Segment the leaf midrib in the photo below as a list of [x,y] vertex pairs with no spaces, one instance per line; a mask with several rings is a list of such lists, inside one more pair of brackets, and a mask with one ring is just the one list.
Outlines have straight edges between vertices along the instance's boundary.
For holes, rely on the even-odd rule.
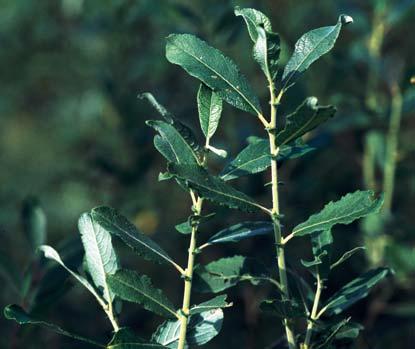
[[316,226],[326,224],[332,222],[332,221],[342,219],[350,216],[354,216],[355,214],[359,214],[359,213],[368,209],[370,207],[366,207],[359,210],[355,211],[354,211],[347,215],[339,216],[336,217],[328,220],[322,221],[309,225],[308,225],[297,230],[293,230],[293,234],[296,235],[300,232],[307,229],[312,228]]
[[131,289],[136,291],[136,292],[141,294],[152,301],[157,304],[162,308],[163,308],[170,313],[174,315],[175,318],[177,318],[177,316],[176,312],[162,303],[161,303],[156,299],[152,297],[143,291],[134,287],[135,286],[127,282],[120,278],[117,278],[115,275],[114,279],[115,279],[120,283]]
[[[120,227],[119,225],[114,222],[109,221],[110,224],[112,224],[118,229],[122,231],[128,235],[132,240],[137,241],[145,247],[152,251],[154,253],[161,257],[165,260],[174,265],[175,265],[174,261],[172,260],[166,255],[156,250],[152,247],[140,240],[136,237],[133,235],[132,235],[126,230]],[[102,218],[108,221],[103,215],[100,215]]]
[[[223,196],[228,197],[235,200],[240,201],[244,203],[258,208],[262,210],[267,210],[267,209],[260,205],[254,202],[246,200],[241,197],[233,196],[234,195],[224,193],[214,189],[213,188],[204,186],[203,184],[197,183],[191,180],[185,178],[185,180],[192,182],[193,184],[202,188],[208,191],[210,191]],[[226,186],[226,183],[222,183],[225,184]],[[230,188],[234,189],[231,187],[230,187]]]
[[258,115],[261,115],[261,113],[249,100],[245,95],[230,82],[221,74],[201,60],[195,55],[181,47],[176,44],[174,45],[179,48],[184,52],[199,62],[213,72],[223,79],[231,88],[239,94]]
[[285,82],[282,88],[284,90],[293,76],[294,74],[298,69],[304,62],[317,48],[322,42],[325,39],[335,30],[338,24],[338,22],[336,25],[332,26],[334,28],[324,36],[317,44],[314,49],[315,50],[310,51],[303,59],[300,64],[299,64],[290,72],[287,80],[285,80]]
[[[254,159],[252,159],[236,167],[235,167],[220,177],[224,180],[226,180],[225,178],[232,174],[234,172],[238,170],[243,169],[243,166],[246,166],[253,162],[261,160],[264,157],[270,157],[270,155],[268,154],[264,154]],[[270,163],[269,166],[271,165]]]

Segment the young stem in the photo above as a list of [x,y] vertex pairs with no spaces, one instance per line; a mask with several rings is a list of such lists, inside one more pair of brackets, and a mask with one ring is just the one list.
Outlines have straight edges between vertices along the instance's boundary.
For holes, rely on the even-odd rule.
[[[275,128],[276,130],[276,115],[277,111],[276,107],[279,103],[282,97],[283,92],[281,91],[277,97],[275,97],[275,89],[273,84],[270,80],[270,93],[271,119],[269,124],[268,133],[270,146],[271,160],[272,195],[272,209],[271,214],[274,226],[274,235],[279,275],[279,281],[284,298],[289,299],[290,297],[287,276],[284,245],[282,242],[281,228],[279,220],[280,211],[279,208],[278,183],[278,176],[277,157],[279,149],[276,145]],[[284,323],[289,349],[296,349],[296,344],[295,335],[293,331],[290,319],[286,318],[283,321]]]
[[383,183],[383,190],[385,194],[384,204],[383,208],[387,213],[390,212],[392,204],[394,189],[395,176],[397,157],[398,141],[402,111],[402,96],[398,85],[394,84],[392,88],[392,92],[391,111],[390,120],[386,143],[386,148],[385,163]]
[[318,318],[319,317],[318,310],[321,294],[323,287],[323,282],[321,279],[319,274],[317,274],[317,287],[315,295],[311,314],[308,323],[305,340],[303,345],[303,349],[309,349],[313,330],[314,323]]
[[107,316],[110,321],[113,328],[114,332],[118,332],[119,330],[119,326],[116,318],[114,314],[113,309],[112,303],[110,303],[109,302],[108,307],[105,311],[107,315]]
[[[192,229],[189,249],[188,252],[188,260],[187,267],[184,274],[184,286],[183,303],[180,316],[180,332],[179,336],[178,349],[184,349],[186,342],[187,325],[188,323],[190,302],[192,285],[193,271],[196,252],[197,236],[197,232],[198,228],[197,224],[192,227]],[[195,207],[195,214],[200,215],[202,210],[203,200],[200,196],[197,200]]]

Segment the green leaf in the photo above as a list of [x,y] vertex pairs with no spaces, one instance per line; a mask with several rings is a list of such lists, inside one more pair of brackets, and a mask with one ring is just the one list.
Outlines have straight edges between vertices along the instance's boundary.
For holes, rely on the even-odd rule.
[[357,252],[362,250],[366,250],[366,247],[362,246],[360,246],[353,248],[353,249],[346,252],[335,262],[330,266],[330,269],[333,269],[341,264],[347,260],[351,257]]
[[235,159],[231,161],[221,173],[221,178],[226,181],[240,177],[246,175],[258,173],[263,171],[267,169],[271,164],[271,159],[269,147],[269,141],[265,139],[256,139],[251,143],[238,154]]
[[224,308],[232,306],[232,303],[227,303],[226,301],[227,295],[219,295],[210,300],[206,301],[197,305],[193,305],[190,309],[190,314],[192,315],[197,314],[211,310],[213,310],[219,308]]
[[293,54],[286,65],[282,77],[282,89],[285,90],[289,88],[297,79],[302,73],[308,69],[310,65],[333,48],[343,25],[353,22],[353,20],[350,16],[344,15],[340,15],[337,24],[333,26],[322,27],[317,29],[312,30],[306,33],[296,42]]
[[[258,138],[251,138],[248,146],[241,151],[234,160],[231,161],[221,173],[221,178],[226,181],[243,176],[261,172],[267,169],[271,164],[271,158],[269,148],[269,140]],[[299,157],[314,149],[299,141],[295,143],[287,144],[281,146],[277,157],[277,161],[280,162],[287,159]]]
[[279,146],[290,143],[315,128],[322,123],[333,117],[336,111],[335,106],[318,106],[318,101],[316,97],[308,97],[294,112],[286,117],[286,123],[284,129],[277,134],[276,141],[277,146]]
[[161,290],[154,287],[149,277],[145,275],[141,275],[132,270],[118,270],[115,274],[107,276],[109,286],[116,296],[123,300],[140,304],[147,310],[151,311],[159,315],[169,318],[177,318],[176,311],[174,306]]
[[217,129],[221,115],[222,109],[222,99],[214,92],[210,88],[203,84],[201,84],[197,95],[197,99],[199,118],[201,128],[206,138],[209,139],[213,136]]
[[23,204],[22,213],[23,231],[33,251],[35,251],[38,247],[46,242],[47,232],[47,221],[46,216],[40,204],[38,199],[34,198],[27,198]]
[[293,230],[293,236],[301,236],[308,235],[316,231],[329,230],[336,224],[350,224],[355,220],[373,213],[379,212],[383,202],[383,196],[376,198],[375,199],[373,191],[355,191],[357,192],[347,194],[338,201],[329,203],[318,213],[310,216],[308,220],[296,226]]
[[266,313],[277,316],[284,319],[288,318],[292,319],[295,318],[306,317],[305,307],[292,300],[265,300],[261,302],[260,307],[261,310]]
[[142,99],[146,99],[163,117],[167,123],[173,127],[179,134],[184,141],[196,154],[200,154],[201,148],[192,130],[186,125],[179,120],[162,105],[159,103],[151,93],[146,92],[137,96]]
[[318,274],[320,275],[321,279],[326,279],[330,271],[331,254],[332,250],[333,239],[332,235],[331,230],[321,230],[323,231],[318,231],[311,234],[312,249],[313,255],[315,259],[311,264],[315,266]]
[[50,246],[46,245],[43,245],[39,247],[39,251],[43,253],[45,258],[53,260],[59,264],[70,274],[90,292],[96,298],[98,302],[102,305],[104,304],[101,298],[97,293],[94,288],[89,282],[89,281],[82,276],[76,273],[66,266],[64,262],[62,260],[59,254],[55,249]]
[[159,120],[149,120],[145,123],[156,130],[160,134],[160,138],[155,138],[154,143],[157,150],[169,161],[176,162],[180,164],[198,164],[199,159],[193,148],[175,127],[167,122]]
[[337,315],[361,299],[367,296],[370,290],[374,286],[391,273],[390,269],[382,267],[376,269],[370,270],[344,286],[328,300],[323,308],[325,314],[330,315]]
[[246,79],[241,73],[233,61],[224,55],[218,50],[210,46],[195,36],[187,34],[173,34],[168,36],[166,48],[166,57],[171,63],[179,65],[191,75],[197,78],[220,96],[223,100],[237,108],[251,113],[255,115],[261,114],[261,108],[257,97]]
[[110,342],[106,347],[108,349],[151,349],[166,348],[166,347],[157,343],[147,341],[137,336],[127,328],[120,328],[114,335]]
[[78,222],[78,226],[81,236],[85,252],[85,260],[88,272],[89,272],[96,287],[103,290],[104,299],[108,302],[112,302],[113,297],[107,284],[107,275],[113,274],[118,270],[119,266],[118,258],[112,245],[111,236],[109,232],[105,230],[102,226],[95,222],[89,213],[84,213],[80,218]]
[[316,349],[327,349],[331,343],[340,340],[346,340],[355,339],[363,328],[360,324],[351,322],[350,321],[351,317],[340,321],[330,322],[329,323],[325,322],[324,323],[318,322],[315,324],[314,329],[319,335],[320,339],[315,341],[315,345]]
[[192,215],[188,217],[187,221],[186,221],[175,226],[176,230],[181,233],[186,235],[191,233],[192,229],[192,225],[197,224],[198,227],[210,220],[217,214],[215,213],[211,213],[207,215]]
[[177,265],[163,249],[151,239],[142,233],[130,222],[113,208],[102,206],[92,209],[91,214],[95,222],[111,233],[115,235],[145,259],[162,264],[169,263],[176,267]]
[[58,326],[32,316],[23,310],[20,306],[16,305],[7,305],[4,310],[4,315],[7,319],[15,321],[21,325],[29,324],[44,327],[52,331],[61,335],[99,347],[105,348],[105,345],[99,343],[95,341],[67,331]]
[[210,238],[203,246],[205,247],[216,244],[231,242],[237,242],[246,239],[251,238],[256,236],[267,235],[274,231],[273,225],[271,222],[261,221],[256,222],[244,222],[236,224],[228,228],[222,230],[217,233]]
[[[187,328],[186,342],[188,346],[200,346],[207,343],[217,335],[221,329],[223,321],[223,313],[222,309],[218,308],[190,316]],[[152,340],[169,348],[177,349],[180,331],[180,320],[175,321],[167,321],[160,325],[152,337]]]
[[267,278],[269,274],[265,267],[260,263],[253,259],[242,256],[234,256],[232,257],[226,257],[210,263],[205,266],[198,266],[195,268],[194,283],[194,289],[199,292],[208,293],[212,292],[217,293],[234,286],[240,282],[245,281],[249,281],[255,285]]
[[189,221],[187,219],[185,222],[175,225],[175,229],[182,234],[188,235],[186,234],[191,234],[192,230],[192,226],[191,226]]
[[168,171],[178,179],[181,180],[186,181],[188,187],[196,192],[201,197],[227,207],[233,208],[248,212],[252,212],[267,211],[267,209],[258,204],[251,198],[245,194],[235,189],[220,178],[209,174],[205,169],[199,166],[185,165],[179,165],[171,162],[168,166]]
[[269,81],[273,81],[276,75],[278,67],[277,67],[280,51],[280,39],[278,34],[272,32],[272,29],[270,21],[263,13],[257,10],[249,8],[239,9],[241,8],[235,7],[235,16],[242,16],[246,23],[249,35],[254,43],[253,52],[253,56],[260,66]]

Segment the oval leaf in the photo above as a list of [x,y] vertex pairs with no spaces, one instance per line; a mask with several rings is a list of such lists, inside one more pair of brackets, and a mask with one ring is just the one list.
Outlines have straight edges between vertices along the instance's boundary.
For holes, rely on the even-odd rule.
[[184,69],[191,75],[197,78],[220,96],[223,100],[237,108],[251,113],[255,115],[261,114],[261,110],[259,101],[245,77],[241,73],[233,61],[224,55],[218,50],[210,46],[200,39],[192,35],[186,34],[172,34],[167,37],[166,56],[171,63],[180,65]]
[[222,99],[214,92],[210,88],[203,84],[201,84],[197,95],[197,99],[199,118],[201,128],[206,138],[206,139],[210,139],[214,134],[218,126],[221,115],[222,109]]
[[85,252],[85,260],[88,271],[92,278],[96,287],[104,289],[103,290],[104,299],[108,302],[112,301],[113,297],[107,284],[107,275],[115,273],[119,267],[118,259],[112,244],[110,233],[94,221],[89,213],[85,213],[80,218],[78,222],[78,226],[81,236]]

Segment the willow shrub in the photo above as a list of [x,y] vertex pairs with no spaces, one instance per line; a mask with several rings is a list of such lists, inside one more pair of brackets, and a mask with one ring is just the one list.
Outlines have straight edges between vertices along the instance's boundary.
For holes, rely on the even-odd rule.
[[[232,60],[200,39],[190,34],[172,34],[167,38],[166,55],[168,61],[179,66],[201,82],[197,97],[200,126],[205,139],[204,144],[199,144],[192,130],[169,112],[150,93],[140,94],[160,113],[161,119],[147,121],[147,125],[155,129],[154,146],[167,159],[167,170],[159,176],[159,180],[174,181],[189,194],[192,204],[188,220],[175,226],[177,231],[189,237],[188,261],[186,266],[180,266],[158,244],[142,233],[114,208],[98,207],[80,217],[78,225],[85,253],[83,270],[78,272],[66,266],[56,250],[46,245],[39,247],[45,257],[58,263],[92,294],[113,326],[113,338],[107,344],[77,335],[35,317],[16,305],[6,307],[5,316],[22,324],[42,325],[61,334],[104,348],[183,348],[203,345],[220,333],[225,309],[230,307],[225,290],[247,280],[258,286],[268,283],[274,285],[274,298],[262,300],[260,309],[275,316],[275,326],[284,326],[288,348],[335,348],[336,341],[356,338],[362,326],[351,321],[344,311],[353,304],[366,296],[371,288],[389,274],[389,270],[383,267],[368,271],[346,284],[329,297],[325,297],[324,290],[328,278],[335,268],[358,251],[359,247],[347,252],[338,260],[331,260],[334,225],[348,224],[360,218],[379,211],[383,201],[382,196],[376,197],[372,191],[356,191],[328,204],[288,232],[283,232],[281,223],[284,219],[279,207],[278,176],[278,163],[300,157],[311,150],[301,137],[333,117],[336,111],[335,107],[320,105],[315,97],[306,98],[290,115],[279,115],[278,110],[287,90],[295,85],[312,63],[332,49],[343,27],[352,21],[351,17],[342,14],[335,25],[319,28],[306,33],[296,42],[293,54],[282,70],[279,65],[279,35],[273,32],[269,19],[258,10],[237,8],[234,14],[243,18],[253,45],[253,57],[262,70],[269,93],[269,111],[264,112],[255,91]],[[223,101],[253,116],[264,126],[264,138],[253,136],[248,139],[248,145],[218,174],[213,174],[209,167],[209,156],[227,157],[226,151],[213,147],[212,142],[221,118]],[[112,237],[120,239],[144,259],[168,266],[182,278],[184,284],[182,304],[180,308],[154,285],[148,276],[121,267],[112,244]],[[275,244],[276,266],[264,266],[262,261],[240,255],[223,258],[204,265],[196,264],[197,257],[212,245],[234,243],[260,235],[271,235]],[[136,303],[166,319],[155,331],[150,339],[143,339],[119,323],[116,301]],[[205,200],[248,213],[263,213],[263,221],[244,221],[222,230],[199,243],[198,230],[215,212],[204,212]],[[259,203],[233,186],[231,180],[269,170],[271,175],[270,190],[273,198],[269,204]],[[292,239],[311,239],[313,260],[301,260],[302,265],[311,272],[315,281],[311,286],[287,266],[285,249]],[[201,304],[191,304],[192,291],[216,294]]]

